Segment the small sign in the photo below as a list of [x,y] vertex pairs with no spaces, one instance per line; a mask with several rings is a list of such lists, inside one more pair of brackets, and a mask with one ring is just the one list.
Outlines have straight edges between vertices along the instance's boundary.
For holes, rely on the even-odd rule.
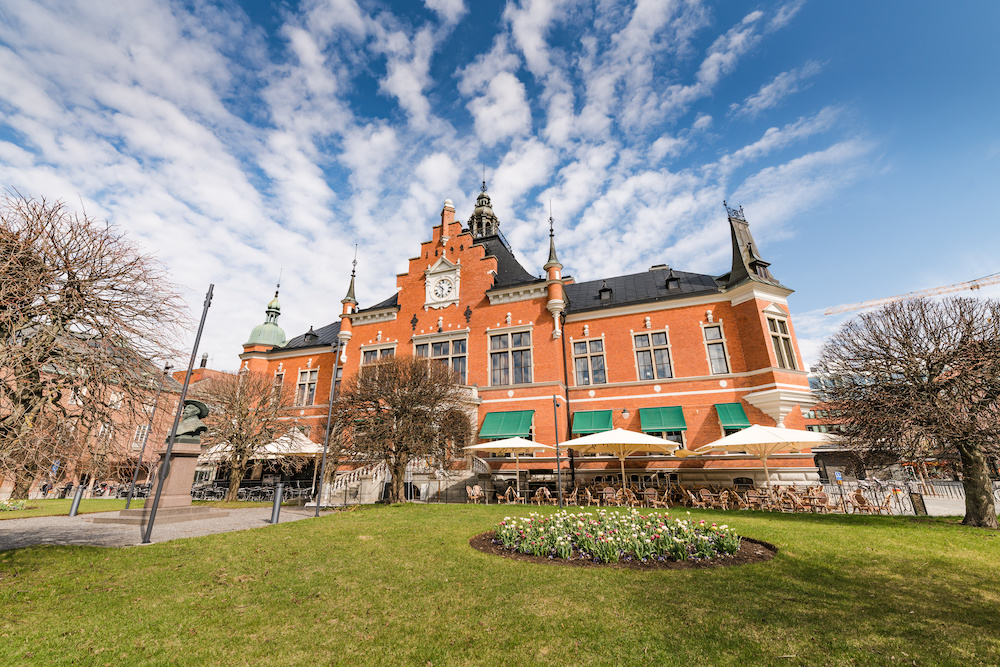
[[840,471],[836,471],[835,474],[835,478],[838,485],[842,485],[843,483],[843,479],[842,474]]

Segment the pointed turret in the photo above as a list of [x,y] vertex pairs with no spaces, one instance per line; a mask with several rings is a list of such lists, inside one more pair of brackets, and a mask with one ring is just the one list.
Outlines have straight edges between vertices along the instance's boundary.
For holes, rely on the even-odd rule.
[[547,293],[548,299],[546,307],[551,314],[554,320],[553,338],[559,338],[562,334],[560,327],[560,316],[565,308],[563,281],[561,275],[562,264],[558,261],[554,241],[554,222],[550,210],[549,222],[550,226],[550,243],[549,258],[543,268],[547,273]]
[[769,264],[760,257],[755,247],[755,243],[741,206],[739,209],[732,208],[724,201],[728,219],[730,224],[733,255],[732,268],[726,283],[726,289],[732,288],[747,281],[754,281],[777,285],[781,284],[771,274],[768,268]]
[[266,311],[265,322],[253,329],[244,347],[261,346],[284,347],[287,343],[284,330],[278,325],[278,319],[280,315],[280,304],[278,300],[278,289],[276,289],[275,296],[267,306]]
[[356,256],[352,263],[352,270],[350,282],[347,294],[341,302],[343,306],[341,318],[341,324],[338,336],[339,344],[341,348],[341,362],[346,361],[346,345],[352,336],[352,326],[350,315],[356,311],[358,303],[355,296],[355,278],[357,261]]

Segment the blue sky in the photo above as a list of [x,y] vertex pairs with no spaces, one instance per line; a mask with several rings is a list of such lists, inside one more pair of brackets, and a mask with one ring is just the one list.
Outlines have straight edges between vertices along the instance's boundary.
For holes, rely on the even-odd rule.
[[348,0],[201,2],[131,1],[127,3],[0,0],[0,186],[56,199],[118,224],[166,265],[196,310],[210,281],[217,287],[202,346],[217,368],[232,368],[250,329],[259,323],[282,268],[282,324],[290,336],[336,320],[358,243],[358,296],[364,307],[387,297],[449,197],[463,220],[471,214],[483,167],[503,231],[526,268],[537,273],[546,259],[548,204],[551,199],[560,255],[568,273],[582,280],[642,270],[659,263],[717,275],[729,269],[730,251],[722,199],[743,207],[759,246],[775,276],[791,288],[794,320],[807,363],[841,319],[822,315],[823,308],[977,278],[1000,270],[995,192],[1000,170],[1000,55],[994,35],[1000,8],[996,2],[737,2],[566,0],[375,2]]

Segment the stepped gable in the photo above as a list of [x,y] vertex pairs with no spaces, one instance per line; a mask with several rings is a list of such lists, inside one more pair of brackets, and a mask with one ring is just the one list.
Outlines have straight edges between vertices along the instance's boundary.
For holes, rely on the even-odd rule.
[[[644,272],[578,283],[566,284],[564,288],[569,303],[568,312],[573,313],[688,297],[696,295],[720,293],[720,289],[714,277],[709,275],[676,271],[665,266]],[[675,278],[678,285],[671,289],[667,285],[668,277]],[[601,291],[610,290],[609,298],[602,299]]]

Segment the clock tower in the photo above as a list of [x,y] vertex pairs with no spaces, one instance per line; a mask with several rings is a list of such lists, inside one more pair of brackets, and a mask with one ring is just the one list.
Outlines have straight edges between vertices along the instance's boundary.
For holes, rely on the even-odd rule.
[[459,302],[461,264],[451,262],[443,255],[435,264],[425,271],[425,310],[432,308],[440,309]]

